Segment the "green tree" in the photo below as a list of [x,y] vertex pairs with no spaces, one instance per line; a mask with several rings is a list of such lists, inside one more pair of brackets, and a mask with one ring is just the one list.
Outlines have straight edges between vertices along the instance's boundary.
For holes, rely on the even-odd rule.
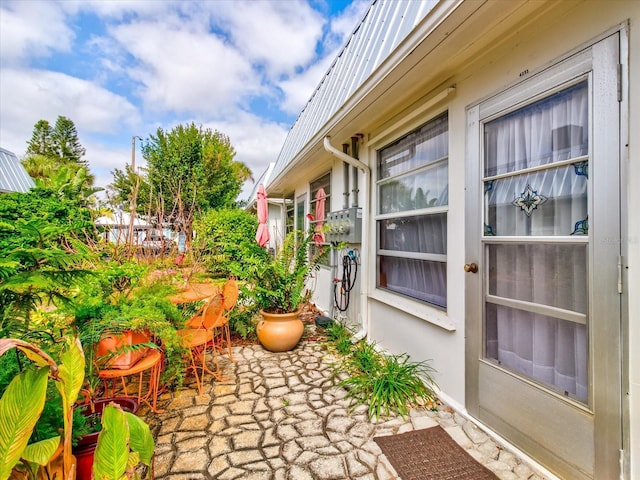
[[65,197],[71,200],[79,200],[82,205],[89,205],[91,201],[90,197],[101,189],[93,187],[95,178],[90,172],[87,161],[82,158],[85,152],[79,141],[77,131],[73,121],[63,116],[59,116],[53,129],[47,120],[40,120],[35,124],[31,139],[27,144],[27,155],[22,164],[38,186],[57,191],[59,196]]
[[87,162],[82,158],[86,152],[85,148],[81,146],[78,136],[77,130],[73,121],[63,116],[59,115],[53,128],[47,120],[40,120],[35,124],[31,139],[27,143],[27,157],[40,156],[52,159],[56,158],[60,164],[71,163],[87,166]]
[[113,180],[107,187],[109,200],[109,204],[114,207],[118,206],[126,211],[130,211],[132,206],[131,201],[138,185],[136,205],[136,210],[138,214],[150,215],[154,213],[158,203],[152,201],[151,188],[145,173],[134,173],[132,167],[127,164],[124,170],[116,169],[112,172]]
[[67,161],[87,166],[87,162],[82,158],[86,152],[85,148],[79,142],[77,130],[73,121],[63,116],[58,116],[54,127],[51,134],[51,138],[53,146],[58,157]]
[[[191,238],[192,223],[196,213],[211,209],[219,209],[232,207],[244,181],[251,177],[251,172],[245,164],[234,160],[235,152],[228,136],[216,131],[199,127],[192,123],[187,125],[179,125],[167,133],[161,128],[145,142],[142,150],[148,166],[149,202],[158,214],[158,221],[172,223],[178,230],[187,233],[187,238]],[[146,202],[138,202],[142,205]]]
[[35,124],[31,139],[31,140],[27,142],[28,145],[26,153],[29,156],[43,156],[48,157],[55,156],[55,151],[53,146],[52,137],[53,129],[47,120],[40,120]]

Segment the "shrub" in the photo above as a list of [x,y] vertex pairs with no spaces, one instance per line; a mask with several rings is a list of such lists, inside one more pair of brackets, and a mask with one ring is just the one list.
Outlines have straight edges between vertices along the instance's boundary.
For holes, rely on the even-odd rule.
[[266,250],[258,245],[255,240],[255,235],[258,225],[257,219],[255,215],[239,209],[232,209],[228,210],[211,210],[201,219],[194,224],[197,235],[197,240],[193,246],[197,251],[196,256],[200,256],[207,270],[217,276],[234,277],[245,280],[252,266],[259,265],[269,259]]

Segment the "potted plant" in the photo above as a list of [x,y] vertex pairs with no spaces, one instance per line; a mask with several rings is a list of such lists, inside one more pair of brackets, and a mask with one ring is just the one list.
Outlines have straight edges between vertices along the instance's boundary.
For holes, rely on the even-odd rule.
[[98,446],[99,437],[103,429],[103,413],[108,405],[116,405],[122,410],[134,414],[138,411],[138,403],[136,399],[131,397],[114,397],[102,399],[92,399],[91,402],[76,407],[87,419],[87,423],[91,431],[80,438],[72,450],[77,462],[77,476],[79,479],[86,478],[90,478],[94,463],[95,453]]
[[88,377],[91,381],[98,369],[127,368],[150,348],[161,348],[166,360],[162,374],[164,383],[174,383],[179,385],[183,378],[186,365],[184,359],[186,353],[177,334],[177,330],[182,327],[183,318],[178,308],[167,298],[170,293],[175,292],[175,288],[160,282],[150,283],[143,282],[144,273],[129,273],[130,268],[125,265],[106,265],[95,271],[95,282],[86,282],[72,304],[70,313],[74,318],[74,325],[79,332],[88,360]]
[[308,248],[313,242],[314,230],[307,231],[294,231],[289,233],[277,254],[262,264],[254,267],[252,272],[253,278],[249,294],[259,309],[262,317],[256,328],[259,341],[268,350],[278,352],[290,350],[296,346],[303,334],[304,326],[299,316],[302,304],[310,298],[305,282],[319,267],[317,260],[322,252],[311,255]]

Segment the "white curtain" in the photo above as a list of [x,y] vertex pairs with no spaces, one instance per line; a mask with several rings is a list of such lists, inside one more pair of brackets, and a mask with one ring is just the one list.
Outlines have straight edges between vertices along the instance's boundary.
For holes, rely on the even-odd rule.
[[[379,256],[379,285],[390,290],[422,300],[446,308],[446,262],[431,261],[391,256]],[[379,243],[381,249],[402,252],[413,252],[445,255],[447,242],[447,214],[436,214],[436,215],[405,217],[397,219],[379,221],[380,232]]]
[[[587,315],[587,243],[556,243],[552,240],[544,243],[492,244],[491,237],[526,236],[570,237],[588,235],[588,162],[582,157],[588,153],[588,92],[586,83],[582,83],[485,125],[485,177],[508,174],[500,179],[485,179],[485,216],[486,258],[489,271],[487,294],[558,308]],[[588,398],[588,325],[499,305],[486,303],[486,354],[509,368],[586,402]],[[519,174],[520,170],[544,165],[550,167],[534,172]],[[554,162],[576,158],[575,163],[554,168]]]
[[[448,114],[443,114],[418,129],[381,150],[378,159],[378,214],[398,213],[398,217],[378,221],[378,249],[386,251],[378,254],[378,286],[408,296],[442,307],[446,307],[446,265],[447,213],[432,213],[426,209],[448,205]],[[409,254],[435,254],[440,257],[414,258]],[[415,215],[414,211],[420,211],[421,215]]]

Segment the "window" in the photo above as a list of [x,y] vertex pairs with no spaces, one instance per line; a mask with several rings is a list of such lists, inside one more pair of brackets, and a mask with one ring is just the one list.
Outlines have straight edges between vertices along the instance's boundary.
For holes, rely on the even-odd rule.
[[446,273],[448,186],[448,115],[445,113],[379,151],[377,169],[377,195],[378,205],[376,218],[377,234],[377,287],[446,309]]
[[[314,217],[312,225],[317,225],[319,221],[322,222],[322,219],[318,220],[319,216],[318,208],[321,207],[323,218],[330,209],[331,202],[330,198],[331,194],[331,172],[328,172],[310,183],[311,199],[311,208],[310,212]],[[330,266],[329,257],[329,249],[322,246],[329,243],[325,242],[320,244],[315,244],[311,246],[311,255],[317,258],[318,264],[328,267]],[[319,199],[317,197],[321,187],[324,192],[324,206],[318,203]]]
[[304,231],[306,228],[305,215],[306,217],[306,194],[296,197],[295,212],[295,229]]
[[285,196],[284,200],[286,212],[285,214],[286,218],[285,219],[285,235],[289,233],[294,230],[294,225],[295,217],[294,213],[295,211],[293,194],[288,196]]

